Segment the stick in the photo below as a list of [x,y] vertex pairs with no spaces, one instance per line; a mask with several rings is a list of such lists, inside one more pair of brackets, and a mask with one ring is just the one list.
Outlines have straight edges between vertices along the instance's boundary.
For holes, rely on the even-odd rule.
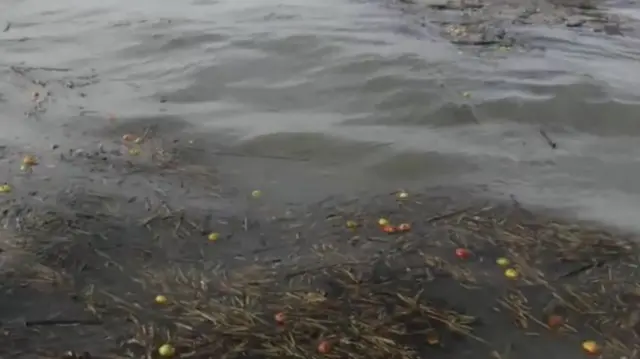
[[556,149],[557,147],[557,143],[556,143],[552,140],[551,139],[543,129],[540,129],[540,133],[547,143],[552,149]]
[[104,323],[100,320],[94,319],[81,320],[79,319],[73,320],[75,319],[52,319],[48,320],[41,320],[25,321],[24,325],[28,327],[39,326],[48,326],[69,325],[101,325]]
[[587,264],[583,265],[580,267],[569,271],[558,276],[557,279],[571,277],[576,276],[591,269],[602,267],[606,262],[606,260],[599,260],[592,263]]
[[464,212],[470,209],[472,207],[466,207],[461,209],[453,211],[443,214],[434,216],[427,219],[427,222],[432,222],[447,218]]

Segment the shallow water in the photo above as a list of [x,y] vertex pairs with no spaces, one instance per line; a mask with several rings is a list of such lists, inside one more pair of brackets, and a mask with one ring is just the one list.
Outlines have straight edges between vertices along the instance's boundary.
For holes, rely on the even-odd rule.
[[[455,12],[439,11],[384,1],[329,0],[325,1],[211,1],[171,2],[111,0],[99,3],[73,0],[50,2],[9,0],[0,5],[0,28],[10,24],[0,35],[0,89],[2,141],[43,153],[54,144],[86,148],[121,138],[115,127],[137,122],[156,123],[167,136],[221,144],[243,156],[226,156],[216,163],[225,172],[236,174],[235,183],[239,189],[261,188],[273,198],[298,202],[364,190],[383,191],[439,185],[478,186],[501,197],[513,194],[519,201],[573,211],[577,215],[639,230],[635,214],[640,208],[640,150],[636,145],[640,129],[640,74],[639,7],[622,0],[601,5],[606,15],[621,20],[621,35],[559,25],[510,25],[506,30],[517,38],[512,48],[456,46],[442,35],[443,23],[459,16]],[[44,97],[39,111],[34,111],[33,91]],[[559,148],[551,148],[540,133],[543,129]]]

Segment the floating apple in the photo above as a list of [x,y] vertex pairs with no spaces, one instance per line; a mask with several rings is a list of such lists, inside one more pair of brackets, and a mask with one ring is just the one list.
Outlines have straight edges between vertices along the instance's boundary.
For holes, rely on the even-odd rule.
[[465,260],[463,259],[467,259],[471,257],[471,253],[468,249],[462,248],[457,248],[455,251],[455,255],[459,258]]
[[157,295],[155,298],[155,302],[158,304],[166,304],[168,301],[167,297],[163,295]]
[[550,315],[547,319],[547,323],[550,328],[557,328],[563,325],[564,323],[564,319],[562,316],[558,315]]
[[328,354],[331,350],[331,345],[328,341],[324,340],[320,342],[317,349],[320,354]]
[[395,233],[397,232],[397,228],[393,226],[389,225],[386,225],[382,227],[382,230],[386,233],[390,234]]
[[274,315],[274,317],[275,321],[279,324],[281,325],[285,323],[286,319],[286,315],[282,312],[279,312]]
[[516,279],[519,275],[516,269],[510,268],[505,271],[505,276],[510,279]]
[[501,257],[497,259],[496,262],[499,266],[505,267],[509,265],[510,263],[509,259],[502,257]]
[[600,347],[595,341],[589,340],[582,342],[582,346],[585,351],[590,354],[598,354],[600,351]]

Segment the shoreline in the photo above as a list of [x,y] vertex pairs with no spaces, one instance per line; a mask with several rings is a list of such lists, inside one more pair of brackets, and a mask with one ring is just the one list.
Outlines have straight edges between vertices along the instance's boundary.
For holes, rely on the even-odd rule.
[[502,51],[508,51],[514,48],[528,49],[531,45],[527,43],[527,35],[522,33],[523,28],[537,26],[564,28],[569,30],[599,33],[609,36],[629,36],[638,32],[626,25],[634,19],[609,11],[617,5],[595,0],[550,0],[526,3],[500,0],[472,1],[448,0],[400,1],[393,2],[405,13],[419,16],[421,26],[435,25],[440,28],[440,35],[453,44],[461,46],[495,47]]

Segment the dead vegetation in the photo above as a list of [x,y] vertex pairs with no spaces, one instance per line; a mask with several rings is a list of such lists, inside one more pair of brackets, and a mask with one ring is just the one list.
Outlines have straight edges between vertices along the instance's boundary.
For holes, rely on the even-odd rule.
[[[49,357],[155,358],[163,355],[184,358],[398,358],[453,357],[469,349],[483,357],[505,358],[515,348],[525,354],[529,345],[552,342],[578,354],[586,350],[607,358],[634,357],[640,347],[640,289],[637,271],[637,252],[631,239],[582,223],[570,223],[523,210],[518,206],[475,206],[451,209],[427,198],[397,198],[390,196],[362,206],[368,212],[349,204],[342,207],[324,205],[290,214],[285,218],[254,218],[238,220],[235,228],[231,220],[216,222],[230,234],[215,242],[207,241],[206,228],[188,219],[184,213],[165,212],[144,223],[138,231],[126,232],[124,228],[140,221],[120,224],[112,218],[96,216],[80,221],[48,219],[47,225],[23,226],[23,236],[31,232],[30,249],[43,233],[65,233],[67,239],[39,251],[39,262],[57,272],[57,291],[71,297],[89,318],[64,319],[59,315],[46,321],[27,320],[22,328],[5,329],[5,335],[26,337],[31,346],[35,344],[33,329],[46,327],[50,339],[71,346],[64,350],[22,345],[23,353],[32,350]],[[260,234],[272,237],[280,244],[251,252],[240,242],[255,241]],[[392,224],[411,223],[410,229],[389,234],[380,229],[380,216]],[[169,260],[167,254],[190,246],[200,259]],[[72,335],[86,336],[86,327],[92,327],[94,339],[79,345]],[[135,232],[139,238],[128,242],[117,236]],[[73,326],[64,339],[55,339],[64,326]],[[246,237],[234,236],[233,231],[243,232]],[[146,259],[135,254],[148,253]]]

